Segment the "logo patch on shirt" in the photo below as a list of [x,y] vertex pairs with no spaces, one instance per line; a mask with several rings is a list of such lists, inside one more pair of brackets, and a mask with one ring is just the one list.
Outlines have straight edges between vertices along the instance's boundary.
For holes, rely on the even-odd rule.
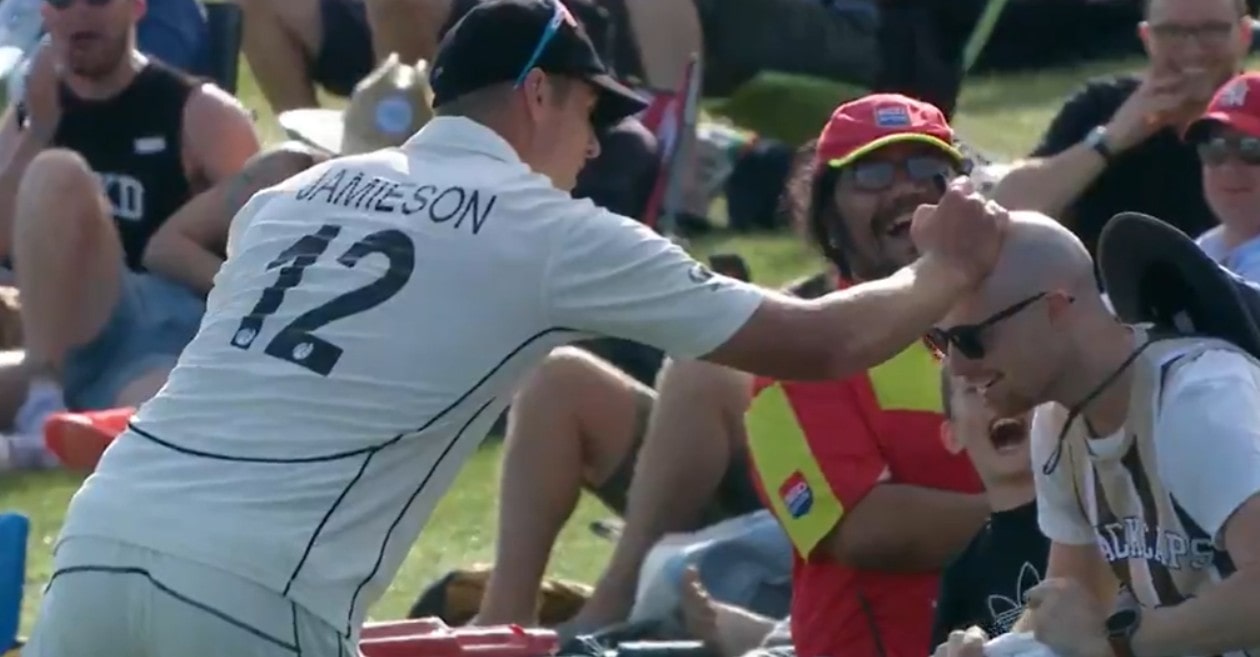
[[814,497],[811,489],[803,474],[798,469],[779,487],[779,494],[781,499],[792,518],[800,518],[808,513],[811,509],[814,501]]
[[882,128],[892,128],[905,127],[909,126],[911,122],[908,109],[903,105],[890,105],[878,106],[875,110],[875,119],[876,125]]
[[164,136],[151,136],[138,138],[134,141],[134,150],[136,154],[143,155],[159,153],[166,149],[166,142]]
[[696,283],[704,283],[710,280],[714,277],[714,272],[705,265],[697,263],[690,268],[688,272],[689,279]]

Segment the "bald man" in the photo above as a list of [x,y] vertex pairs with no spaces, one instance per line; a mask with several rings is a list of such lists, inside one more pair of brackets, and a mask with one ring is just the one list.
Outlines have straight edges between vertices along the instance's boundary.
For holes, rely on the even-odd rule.
[[[948,355],[950,371],[978,389],[997,413],[1014,415],[1036,407],[1031,434],[1040,528],[1052,541],[1046,582],[1029,592],[1029,615],[1022,624],[1058,654],[1082,657],[1160,657],[1243,654],[1260,646],[1260,512],[1260,364],[1229,343],[1203,338],[1156,336],[1114,319],[1094,285],[1092,259],[1079,239],[1043,214],[1013,213],[1011,229],[994,272],[983,287],[957,304],[928,337]],[[937,650],[938,657],[979,657],[984,635],[973,627],[969,634],[957,633]]]

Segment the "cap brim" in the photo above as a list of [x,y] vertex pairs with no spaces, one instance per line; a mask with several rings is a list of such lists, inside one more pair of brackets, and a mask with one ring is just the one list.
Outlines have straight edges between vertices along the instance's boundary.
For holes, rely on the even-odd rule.
[[607,74],[598,74],[583,77],[585,80],[597,89],[599,95],[592,119],[595,126],[601,128],[610,126],[627,117],[640,113],[648,107],[649,102],[626,86]]
[[1134,212],[1125,212],[1115,216],[1106,224],[1100,236],[1097,261],[1106,293],[1118,317],[1128,323],[1150,323],[1167,327],[1180,315],[1193,326],[1176,328],[1224,338],[1253,353],[1260,353],[1260,328],[1246,308],[1260,303],[1260,289],[1219,265],[1188,236],[1173,226],[1151,216]]
[[851,152],[842,158],[834,158],[827,161],[828,165],[832,167],[843,167],[880,148],[897,143],[921,143],[933,146],[949,154],[961,165],[966,159],[963,153],[951,144],[931,135],[907,132],[887,135],[874,140]]
[[341,154],[344,138],[344,125],[343,112],[329,109],[298,109],[283,112],[278,115],[277,120],[289,138],[300,141],[333,154]]
[[1183,140],[1189,142],[1198,142],[1207,136],[1213,126],[1222,125],[1236,130],[1252,137],[1260,137],[1260,118],[1242,115],[1233,115],[1221,112],[1214,112],[1205,115],[1191,123],[1183,133]]

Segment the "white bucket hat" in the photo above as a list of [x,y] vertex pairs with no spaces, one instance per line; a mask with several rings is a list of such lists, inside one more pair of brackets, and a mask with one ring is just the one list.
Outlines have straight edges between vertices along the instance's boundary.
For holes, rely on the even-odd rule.
[[276,118],[288,136],[336,155],[348,155],[399,146],[432,118],[432,91],[429,85],[427,61],[422,60],[413,66],[402,64],[396,53],[390,55],[379,67],[357,84],[344,111],[329,109],[300,109],[283,112]]

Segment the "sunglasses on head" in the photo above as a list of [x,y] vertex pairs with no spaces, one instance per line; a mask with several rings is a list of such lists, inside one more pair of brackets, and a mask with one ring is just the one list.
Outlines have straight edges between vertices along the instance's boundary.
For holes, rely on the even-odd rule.
[[1233,139],[1222,137],[1215,137],[1199,142],[1196,146],[1197,153],[1204,164],[1211,166],[1218,166],[1226,162],[1231,156],[1236,158],[1245,164],[1253,166],[1260,165],[1260,138],[1250,137],[1244,137]]
[[842,169],[841,178],[861,190],[874,192],[886,190],[895,183],[898,170],[902,170],[910,181],[916,183],[946,181],[953,177],[959,168],[954,161],[945,157],[920,155],[911,157],[899,161],[881,160],[867,160],[859,161]]
[[109,4],[112,0],[44,0],[47,4],[55,9],[63,10],[80,1],[90,6],[99,7]]
[[976,324],[959,325],[945,329],[935,327],[929,330],[925,338],[930,347],[943,356],[949,355],[951,347],[967,358],[975,360],[983,358],[987,352],[983,342],[983,335],[986,330],[1012,317],[1039,300],[1047,296],[1047,292],[1041,292],[1011,305]]
[[545,27],[535,48],[518,75],[513,86],[520,88],[523,84],[529,72],[535,67],[549,43],[555,36],[565,22],[575,23],[574,19],[565,5],[559,0],[553,0],[555,5],[555,11],[552,18]]

